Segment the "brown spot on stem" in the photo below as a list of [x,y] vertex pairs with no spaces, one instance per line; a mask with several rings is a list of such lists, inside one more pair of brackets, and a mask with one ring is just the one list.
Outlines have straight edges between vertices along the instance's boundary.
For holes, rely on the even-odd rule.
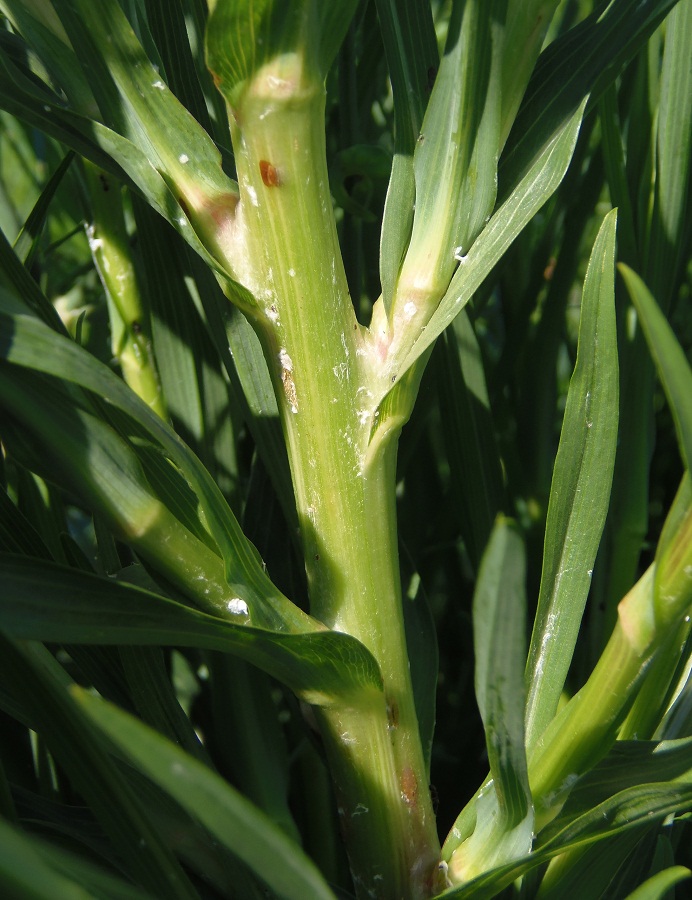
[[264,185],[268,187],[278,187],[282,183],[277,169],[269,162],[265,160],[260,160],[259,164],[260,172]]
[[412,769],[408,766],[403,769],[400,781],[401,796],[407,806],[412,807],[417,804],[418,789],[418,785],[416,777]]

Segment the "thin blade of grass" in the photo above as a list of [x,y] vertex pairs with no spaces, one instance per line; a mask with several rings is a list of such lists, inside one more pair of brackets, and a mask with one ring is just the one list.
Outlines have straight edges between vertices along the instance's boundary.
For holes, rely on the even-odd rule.
[[503,504],[502,472],[480,349],[472,323],[463,309],[449,328],[445,331],[433,357],[436,367],[440,407],[445,423],[444,436],[450,468],[450,479],[462,535],[473,566],[477,572],[496,517]]
[[85,690],[74,687],[72,693],[82,710],[135,765],[200,821],[211,832],[215,839],[243,861],[281,897],[302,900],[306,897],[333,900],[334,896],[314,865],[301,851],[298,845],[291,841],[262,813],[221,778],[149,728],[118,708],[88,694]]
[[[64,671],[44,648],[36,644],[16,645],[3,635],[0,639],[0,669],[5,686],[19,701],[34,730],[41,732],[56,759],[69,775],[73,784],[90,804],[100,823],[122,855],[124,864],[138,883],[155,894],[163,891],[172,897],[194,900],[197,894],[169,848],[162,842],[145,809],[120,773],[106,750],[102,737],[67,692],[68,679]],[[78,745],[79,755],[73,751]]]
[[679,447],[687,472],[692,471],[692,405],[690,401],[692,394],[692,371],[684,352],[665,316],[641,278],[626,265],[620,264],[619,270],[623,277],[631,299],[636,309],[668,401],[675,424]]
[[[256,550],[245,537],[237,521],[207,471],[172,430],[157,416],[112,372],[76,344],[56,334],[40,322],[26,315],[15,316],[2,314],[0,318],[0,342],[2,346],[2,356],[10,362],[64,378],[98,394],[137,422],[155,442],[159,443],[185,476],[201,504],[211,533],[223,558],[229,583],[241,584],[262,606],[266,605],[267,591],[277,596],[264,570]],[[307,618],[292,604],[277,597],[278,602],[291,619],[296,617],[306,624]]]
[[75,855],[32,836],[14,829],[0,818],[0,887],[6,897],[20,897],[24,900],[43,900],[47,897],[56,900],[87,900],[87,896],[97,896],[106,900],[150,900],[151,895],[126,882],[110,875],[102,869]]
[[692,807],[692,786],[688,783],[652,783],[639,785],[623,791],[579,817],[544,843],[540,842],[529,856],[515,862],[492,870],[459,887],[450,889],[440,896],[448,900],[490,900],[524,874],[555,857],[585,845],[589,845],[646,825],[652,826],[663,821],[666,816]]
[[560,184],[571,160],[581,124],[583,106],[553,137],[544,152],[514,189],[504,204],[499,207],[460,263],[441,302],[418,338],[403,352],[398,371],[404,373],[435,340],[467,303],[520,232]]
[[546,527],[541,586],[527,665],[527,748],[532,748],[555,713],[572,657],[589,589],[594,562],[607,512],[617,438],[618,404],[618,369],[614,296],[614,264],[616,214],[613,210],[604,220],[594,245],[584,285],[577,360],[569,389],[558,452],[555,463]]
[[413,161],[413,153],[439,60],[436,40],[430,8],[424,0],[398,4],[391,0],[377,0],[376,5],[393,90],[395,123],[395,152],[385,205],[380,247],[380,276],[385,307],[389,311],[399,273],[411,232],[416,194]]
[[346,634],[326,631],[301,635],[274,632],[230,623],[144,589],[37,560],[2,554],[3,590],[0,604],[5,632],[23,640],[42,640],[53,643],[113,645],[186,646],[231,652],[263,669],[287,685],[307,702],[329,705],[337,699],[381,689],[381,678],[373,657],[357,640]]
[[49,207],[74,158],[74,154],[71,150],[66,155],[46,183],[41,193],[14,244],[14,251],[20,261],[27,269],[31,267],[47,217]]
[[476,659],[475,686],[478,705],[483,721],[492,782],[483,789],[476,801],[476,823],[474,833],[456,849],[449,860],[449,870],[455,880],[469,880],[486,870],[522,857],[529,852],[533,840],[534,812],[528,777],[524,737],[523,709],[525,694],[522,674],[525,666],[525,554],[522,540],[514,523],[500,516],[495,524],[481,564],[473,602],[474,647]]
[[627,896],[626,900],[663,900],[670,895],[670,891],[678,884],[692,876],[691,870],[683,866],[672,866],[648,879],[636,889]]
[[[674,298],[675,288],[688,255],[689,242],[692,234],[689,218],[692,191],[692,4],[684,0],[673,9],[666,23],[666,35],[661,69],[660,98],[656,131],[656,166],[655,197],[645,277],[663,309],[667,311]],[[633,258],[629,263],[635,265]]]

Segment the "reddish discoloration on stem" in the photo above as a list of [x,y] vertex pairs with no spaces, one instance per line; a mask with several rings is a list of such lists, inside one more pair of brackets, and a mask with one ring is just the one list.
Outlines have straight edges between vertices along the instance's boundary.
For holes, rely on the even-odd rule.
[[260,172],[264,185],[268,187],[277,187],[281,185],[281,180],[278,171],[271,163],[266,160],[260,160],[259,164]]
[[418,783],[412,768],[407,766],[402,773],[400,781],[401,796],[407,806],[412,807],[417,804],[418,794]]

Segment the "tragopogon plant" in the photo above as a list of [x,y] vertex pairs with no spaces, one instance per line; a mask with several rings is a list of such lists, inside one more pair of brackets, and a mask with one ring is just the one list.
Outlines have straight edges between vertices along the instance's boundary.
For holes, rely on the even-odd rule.
[[[19,174],[1,171],[7,205],[0,244],[0,399],[4,489],[0,494],[0,702],[9,730],[0,750],[1,882],[10,896],[380,898],[597,897],[660,896],[689,871],[672,865],[678,833],[692,805],[692,743],[689,708],[689,609],[692,602],[692,373],[688,362],[692,96],[692,2],[513,0],[167,0],[0,0],[1,144]],[[672,416],[657,426],[668,468],[651,459],[661,385]]]

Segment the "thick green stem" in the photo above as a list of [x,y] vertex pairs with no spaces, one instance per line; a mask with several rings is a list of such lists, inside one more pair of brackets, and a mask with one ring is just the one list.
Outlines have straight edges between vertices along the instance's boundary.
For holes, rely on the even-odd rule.
[[289,454],[308,577],[312,614],[331,628],[351,634],[367,646],[379,663],[384,683],[384,696],[363,698],[363,705],[320,711],[319,718],[339,796],[342,821],[359,896],[389,898],[428,896],[434,886],[439,850],[413,696],[403,624],[398,565],[394,491],[396,441],[390,440],[373,454],[367,452],[380,384],[374,369],[367,332],[357,323],[350,299],[336,234],[325,162],[323,89],[304,82],[298,58],[281,57],[255,76],[234,116],[233,137],[241,199],[236,212],[235,246],[246,246],[246,283],[260,303],[254,322],[272,373]]

